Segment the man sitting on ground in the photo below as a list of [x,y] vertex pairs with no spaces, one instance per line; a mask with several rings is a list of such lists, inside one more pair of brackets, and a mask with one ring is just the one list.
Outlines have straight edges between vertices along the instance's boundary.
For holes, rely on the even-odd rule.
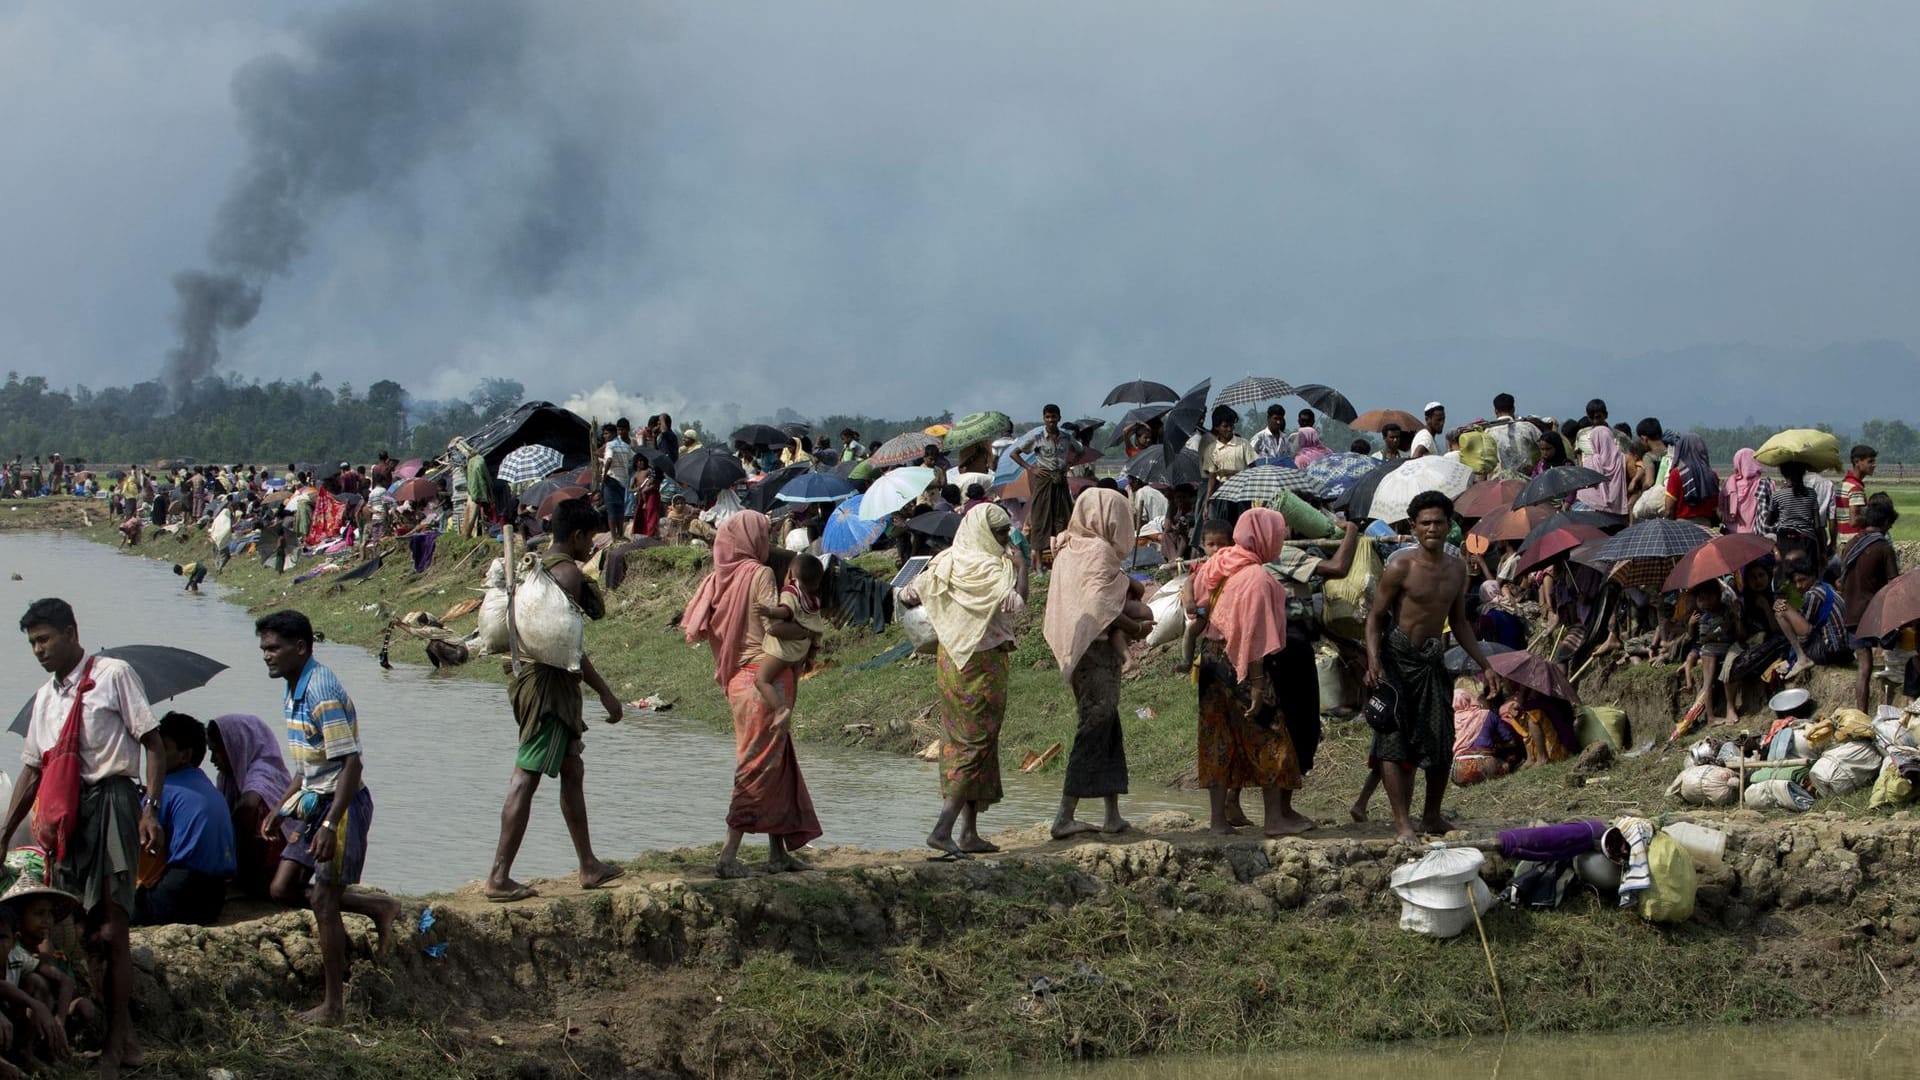
[[225,899],[228,882],[236,873],[236,840],[225,800],[201,768],[207,749],[206,730],[196,718],[172,711],[161,718],[159,731],[165,749],[166,785],[158,816],[166,838],[166,862],[156,880],[145,882],[136,895],[134,925],[184,924],[211,925],[218,921]]

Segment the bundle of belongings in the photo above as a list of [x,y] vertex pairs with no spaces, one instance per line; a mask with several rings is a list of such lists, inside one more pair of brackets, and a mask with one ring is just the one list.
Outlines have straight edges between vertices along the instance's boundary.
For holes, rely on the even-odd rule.
[[[1644,920],[1665,923],[1685,922],[1693,911],[1696,882],[1692,853],[1681,841],[1683,825],[1675,825],[1673,835],[1641,817],[1620,817],[1610,824],[1592,819],[1505,830],[1497,836],[1502,856],[1515,862],[1512,882],[1502,895],[1511,906],[1538,909],[1556,908],[1575,879],[1603,894],[1614,894],[1621,907],[1636,906]],[[1702,828],[1701,835],[1718,836]]]
[[1419,859],[1395,868],[1390,875],[1390,885],[1402,902],[1401,928],[1439,938],[1450,938],[1461,933],[1493,905],[1491,890],[1479,876],[1485,856],[1474,848],[1441,848],[1431,850]]
[[1756,810],[1778,809],[1801,813],[1812,808],[1817,799],[1843,796],[1872,787],[1876,789],[1874,805],[1890,805],[1912,799],[1912,788],[1900,786],[1903,764],[1913,780],[1920,780],[1920,718],[1885,706],[1877,720],[1853,708],[1839,708],[1817,716],[1808,690],[1792,689],[1775,694],[1768,703],[1776,717],[1763,736],[1746,733],[1731,741],[1704,739],[1689,750],[1690,763],[1673,781],[1666,794],[1695,806],[1725,806],[1737,803]]

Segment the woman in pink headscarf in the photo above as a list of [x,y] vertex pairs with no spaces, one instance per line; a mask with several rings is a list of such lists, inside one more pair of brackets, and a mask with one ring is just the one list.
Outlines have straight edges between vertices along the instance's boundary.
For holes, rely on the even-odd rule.
[[1759,497],[1763,481],[1763,471],[1752,448],[1743,448],[1736,452],[1733,461],[1733,472],[1721,489],[1721,517],[1727,533],[1754,533],[1759,531],[1761,509]]
[[1627,513],[1627,462],[1612,429],[1603,423],[1597,423],[1583,430],[1580,436],[1583,466],[1603,474],[1604,480],[1599,484],[1576,493],[1576,501],[1609,513],[1623,515]]
[[1303,469],[1313,462],[1330,456],[1331,452],[1324,444],[1316,428],[1310,426],[1301,428],[1298,433],[1298,447],[1294,456],[1295,467]]
[[216,768],[218,789],[225,799],[234,827],[237,869],[235,881],[246,896],[267,899],[287,840],[282,836],[263,841],[261,824],[276,813],[290,783],[290,774],[281,751],[284,739],[259,717],[245,714],[226,714],[207,722],[208,748]]
[[1257,786],[1264,794],[1264,830],[1267,836],[1293,835],[1312,828],[1313,822],[1292,810],[1292,794],[1303,782],[1300,764],[1279,699],[1277,682],[1285,681],[1277,659],[1287,644],[1287,591],[1264,566],[1279,557],[1289,532],[1285,520],[1278,512],[1258,507],[1243,513],[1234,531],[1234,545],[1215,554],[1190,579],[1191,595],[1204,626],[1196,671],[1199,701],[1198,780],[1209,791],[1211,832],[1229,834],[1228,790]]
[[[713,544],[714,569],[704,578],[684,613],[682,624],[688,642],[708,642],[716,664],[715,679],[725,690],[733,714],[737,756],[732,799],[727,818],[727,836],[715,870],[721,878],[745,877],[751,873],[737,858],[738,847],[747,833],[766,833],[769,838],[769,871],[808,869],[790,854],[822,835],[786,723],[776,723],[776,710],[766,704],[756,685],[766,634],[788,632],[797,625],[785,620],[770,629],[761,611],[781,604],[774,572],[768,564],[770,523],[764,514],[744,509],[727,518],[717,530]],[[780,678],[783,701],[796,701],[797,677],[790,667]]]

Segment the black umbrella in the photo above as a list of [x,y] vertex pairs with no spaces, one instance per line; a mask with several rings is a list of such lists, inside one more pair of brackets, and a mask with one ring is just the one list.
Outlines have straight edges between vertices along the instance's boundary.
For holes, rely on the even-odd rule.
[[1097,431],[1106,425],[1107,421],[1100,418],[1084,418],[1063,426],[1073,431],[1081,442],[1090,446],[1092,438]]
[[1592,487],[1605,481],[1606,477],[1593,469],[1571,465],[1548,468],[1530,480],[1515,499],[1513,506],[1517,508],[1567,497],[1578,491]]
[[[1443,659],[1448,674],[1458,677],[1475,675],[1479,673],[1478,665],[1470,658],[1463,646],[1454,646],[1445,653]],[[1516,651],[1511,647],[1488,641],[1481,641],[1480,645],[1484,655],[1490,659],[1496,655]]]
[[653,471],[662,474],[670,474],[675,466],[674,460],[664,452],[649,446],[641,446],[635,445],[634,450],[635,456],[646,460]]
[[704,448],[680,457],[675,470],[675,478],[682,486],[691,490],[704,500],[712,497],[721,491],[745,480],[746,474],[744,467],[731,453],[710,448]]
[[540,506],[553,496],[565,490],[576,490],[583,486],[574,483],[571,475],[548,478],[531,485],[518,496],[518,500],[521,504],[536,507]]
[[810,463],[801,463],[784,467],[767,474],[751,488],[743,503],[747,508],[767,513],[776,508],[775,498],[785,486],[800,476],[809,474],[812,470]]
[[950,542],[955,538],[962,516],[951,511],[935,510],[921,513],[909,520],[908,525],[910,530],[929,536],[946,540]]
[[790,442],[792,437],[780,428],[762,424],[750,424],[735,431],[730,438],[731,443],[742,443],[752,446],[764,446],[773,447],[782,446]]
[[1185,447],[1191,436],[1203,426],[1207,411],[1207,400],[1211,386],[1211,378],[1203,380],[1182,397],[1166,415],[1164,421],[1167,444],[1177,447]]
[[794,422],[778,425],[784,433],[795,438],[805,437],[811,434],[812,429],[811,425],[801,422]]
[[1305,401],[1315,409],[1343,423],[1350,423],[1358,417],[1358,413],[1350,401],[1340,392],[1322,384],[1303,384],[1293,387],[1293,395]]
[[1199,485],[1201,478],[1198,453],[1181,447],[1170,452],[1168,445],[1158,444],[1145,449],[1128,462],[1124,472],[1132,481],[1151,485],[1174,486],[1181,484]]
[[1375,491],[1383,478],[1413,459],[1402,457],[1385,462],[1382,466],[1357,480],[1342,497],[1337,497],[1332,504],[1336,509],[1343,509],[1349,520],[1358,521],[1369,517]]
[[1591,526],[1606,531],[1617,529],[1625,525],[1627,519],[1621,516],[1576,505],[1574,509],[1559,511],[1542,520],[1529,531],[1523,541],[1523,546],[1531,544],[1539,537],[1555,529],[1579,525]]
[[1150,404],[1140,406],[1128,411],[1119,422],[1114,436],[1107,446],[1119,446],[1135,426],[1148,424],[1166,415],[1173,407],[1169,404]]
[[1114,387],[1105,398],[1103,407],[1123,403],[1143,403],[1165,401],[1176,401],[1179,395],[1169,387],[1160,383],[1143,380],[1136,380]]
[[[140,681],[150,702],[161,701],[203,686],[228,666],[201,654],[169,646],[133,645],[100,650],[97,655],[122,660],[130,666]],[[24,735],[31,719],[32,703],[31,698],[15,718],[10,728],[13,733]]]

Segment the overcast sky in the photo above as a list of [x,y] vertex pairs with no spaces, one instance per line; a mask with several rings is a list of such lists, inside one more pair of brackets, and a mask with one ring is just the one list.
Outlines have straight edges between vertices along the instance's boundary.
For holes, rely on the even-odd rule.
[[[1338,385],[1363,407],[1492,394],[1491,377],[1560,412],[1597,391],[1675,413],[1714,415],[1715,387],[1690,384],[1654,355],[1719,342],[1770,346],[1765,375],[1791,401],[1808,397],[1796,355],[1834,342],[1918,342],[1920,7],[1909,3],[1433,4],[1072,2],[935,4],[391,0],[369,5],[217,0],[0,1],[0,101],[7,102],[0,187],[0,366],[98,386],[154,377],[175,342],[173,274],[218,264],[222,200],[261,161],[300,173],[284,206],[300,236],[251,324],[226,340],[219,371],[366,381],[392,376],[423,397],[460,393],[483,375],[508,375],[556,401],[598,387],[696,412],[732,401],[749,411],[1034,411],[1042,397],[1085,410],[1116,380],[1145,374],[1177,385],[1254,373]],[[1466,361],[1483,349],[1501,361],[1484,379]]]

